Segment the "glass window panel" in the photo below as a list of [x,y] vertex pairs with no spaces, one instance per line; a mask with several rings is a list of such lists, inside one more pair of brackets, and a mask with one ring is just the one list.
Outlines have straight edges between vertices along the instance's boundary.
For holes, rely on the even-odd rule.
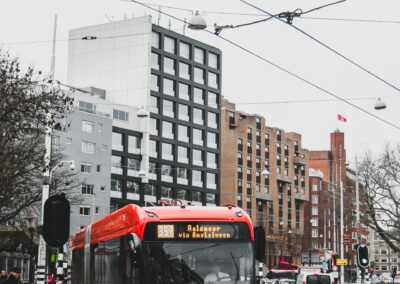
[[154,118],[150,118],[150,134],[158,136],[159,132],[158,129],[159,131],[158,124],[158,120]]
[[167,36],[165,36],[164,39],[164,50],[170,53],[176,54],[175,53],[175,39],[171,38]]
[[153,31],[152,34],[152,46],[159,49],[160,47],[160,34],[156,32]]
[[200,145],[204,145],[203,131],[195,128],[193,128],[193,144]]
[[189,128],[187,126],[179,125],[178,128],[178,140],[184,142],[189,142]]
[[193,158],[192,156],[193,162],[192,160],[193,165],[202,166],[203,166],[203,152],[201,150],[193,149]]
[[139,183],[132,181],[127,181],[126,188],[126,190],[127,192],[139,194]]
[[200,202],[201,204],[202,200],[202,194],[201,192],[193,191],[192,192],[192,201],[196,202]]
[[159,92],[159,76],[152,74],[151,75],[151,90],[157,92]]
[[216,133],[208,132],[207,135],[207,145],[208,147],[216,149],[217,147],[217,135]]
[[208,112],[208,121],[207,125],[212,128],[218,128],[217,114],[216,113]]
[[214,108],[218,108],[218,102],[217,100],[218,96],[217,94],[212,92],[208,92],[208,106]]
[[212,153],[208,152],[207,155],[207,167],[210,168],[216,169],[217,167],[217,155],[214,153]]
[[158,156],[157,142],[153,140],[150,140],[149,143],[149,153],[150,157],[157,158]]
[[93,133],[94,131],[94,123],[92,122],[83,120],[82,123],[82,131],[84,132]]
[[194,80],[195,82],[200,84],[204,84],[204,70],[196,67],[194,69]]
[[194,61],[199,63],[204,64],[204,63],[205,55],[204,57],[205,51],[203,49],[199,48],[196,47],[194,50]]
[[174,96],[175,96],[175,85],[174,81],[166,78],[164,78],[163,81],[163,93],[167,95]]
[[180,42],[180,47],[179,45],[180,51],[180,56],[186,58],[186,59],[190,59],[190,45],[186,43],[182,42]]
[[202,187],[203,185],[203,180],[202,173],[201,171],[193,170],[192,173],[192,185],[195,186]]
[[174,103],[171,101],[167,100],[163,100],[163,115],[170,117],[174,117]]
[[164,57],[164,72],[169,74],[174,75],[176,74],[175,65],[175,60],[172,59],[167,57]]
[[196,108],[193,108],[193,122],[197,124],[204,125],[204,111],[200,109]]
[[161,186],[160,190],[160,194],[162,198],[167,198],[172,199],[173,197],[173,192],[171,187],[169,187]]
[[214,189],[218,188],[217,187],[216,184],[216,174],[212,173],[208,173],[206,174],[207,182],[207,188]]
[[156,53],[153,53],[152,51],[151,56],[151,68],[158,70],[160,70],[160,55]]
[[94,154],[95,152],[95,143],[84,141],[82,141],[82,152],[85,153],[90,154]]
[[179,75],[180,77],[185,79],[190,80],[190,66],[188,64],[181,62],[179,64]]
[[204,105],[204,91],[203,89],[195,88],[193,90],[193,102],[196,103]]
[[129,135],[128,138],[128,152],[131,153],[137,154],[140,153],[141,143],[141,139],[138,137],[133,136]]
[[178,162],[185,163],[189,163],[188,153],[188,149],[187,147],[179,146],[178,147]]
[[174,139],[174,124],[170,122],[166,121],[163,121],[162,124],[162,137],[172,139]]
[[112,191],[116,191],[121,192],[122,190],[122,184],[121,180],[113,179],[111,179],[111,189]]
[[206,203],[209,204],[216,204],[216,201],[215,194],[207,193],[206,196],[206,200],[207,198]]
[[177,199],[182,200],[186,200],[188,199],[188,195],[187,190],[183,189],[177,189]]
[[154,113],[158,114],[159,112],[159,98],[154,96],[150,96],[150,103],[149,110],[153,113]]
[[178,118],[185,121],[189,121],[190,118],[189,113],[189,107],[187,105],[179,104],[178,107]]
[[218,55],[210,52],[208,58],[209,59],[208,64],[210,67],[215,68],[217,69],[218,67]]
[[182,99],[189,101],[190,99],[190,97],[189,86],[185,84],[181,83],[179,83],[179,98]]
[[189,171],[185,168],[179,167],[176,168],[177,176],[177,183],[180,184],[188,185],[188,177],[187,172]]
[[162,143],[162,159],[173,161],[174,158],[173,153],[173,145],[171,144],[166,143]]
[[218,89],[218,75],[214,73],[210,72],[208,72],[208,85],[213,88]]
[[115,150],[119,151],[123,151],[123,135],[120,133],[118,133],[112,132],[112,149]]

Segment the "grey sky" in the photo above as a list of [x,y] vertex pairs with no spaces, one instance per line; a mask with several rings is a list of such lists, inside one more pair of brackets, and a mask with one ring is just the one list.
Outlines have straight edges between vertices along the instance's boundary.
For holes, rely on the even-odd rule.
[[[399,142],[400,130],[387,125],[339,101],[281,104],[261,104],[261,102],[332,99],[331,97],[246,53],[205,32],[187,31],[187,35],[221,48],[223,55],[223,79],[222,92],[225,98],[238,104],[237,108],[249,113],[257,113],[265,116],[268,125],[279,127],[287,131],[294,131],[302,134],[305,147],[314,150],[327,149],[329,145],[329,133],[337,127],[345,133],[349,158],[366,148],[378,153],[385,141]],[[400,126],[398,107],[400,102],[400,93],[355,67],[281,22],[271,20],[266,22],[238,29],[225,30],[220,34],[343,98],[359,98],[382,97],[389,106],[385,111],[374,111],[374,100],[351,100],[356,104]],[[32,64],[44,71],[48,71],[50,63],[53,15],[58,14],[56,78],[62,81],[66,81],[68,29],[107,22],[106,14],[115,20],[121,20],[125,17],[144,15],[145,9],[137,4],[115,0],[40,0],[36,1],[20,0],[2,0],[3,12],[0,18],[0,31],[3,48],[20,57],[25,65]],[[399,63],[400,37],[400,24],[351,22],[308,19],[295,19],[294,24],[400,88]],[[315,12],[307,16],[320,17],[387,20],[399,21],[400,2],[396,0],[350,0]],[[261,14],[260,12],[236,0],[204,0],[200,1],[186,0],[142,0],[148,3],[154,3],[203,11],[219,11]],[[280,0],[262,1],[248,1],[274,14],[302,7],[304,11],[333,1]],[[209,24],[239,24],[254,20],[260,17],[203,13]],[[190,18],[190,12],[167,9],[162,10],[181,18]],[[172,29],[181,32],[182,24],[172,20]],[[338,122],[336,114],[341,114],[349,120],[346,124]],[[168,18],[162,14],[161,26],[168,27]],[[147,9],[147,14],[152,13],[156,22],[158,14]],[[31,42],[48,41],[40,43],[26,43]]]

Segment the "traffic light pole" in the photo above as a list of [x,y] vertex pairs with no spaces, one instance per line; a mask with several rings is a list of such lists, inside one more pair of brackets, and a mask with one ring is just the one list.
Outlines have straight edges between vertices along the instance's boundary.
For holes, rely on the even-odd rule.
[[[357,243],[358,245],[361,244],[361,234],[360,219],[359,200],[359,189],[358,170],[358,166],[357,155],[355,158],[355,169],[356,187],[356,219],[357,237]],[[359,270],[358,265],[356,269],[357,275],[357,280],[359,275],[358,270]]]
[[[340,239],[340,258],[343,259],[344,259],[344,227],[343,204],[343,185],[341,180],[340,185],[340,214],[340,225],[341,232]],[[343,284],[344,284],[344,265],[341,265],[340,268],[340,283]]]

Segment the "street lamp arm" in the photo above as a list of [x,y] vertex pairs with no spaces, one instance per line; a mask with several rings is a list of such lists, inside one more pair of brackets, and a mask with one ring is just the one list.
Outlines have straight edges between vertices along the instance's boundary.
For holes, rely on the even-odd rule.
[[65,163],[70,163],[70,168],[72,172],[75,168],[75,161],[73,160],[68,160],[66,161],[61,161],[50,170],[49,175],[50,179],[52,177],[52,173],[56,168]]

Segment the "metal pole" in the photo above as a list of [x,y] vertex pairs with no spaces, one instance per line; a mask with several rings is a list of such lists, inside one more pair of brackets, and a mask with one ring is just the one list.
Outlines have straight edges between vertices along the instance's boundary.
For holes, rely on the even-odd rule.
[[323,245],[325,251],[326,248],[326,209],[324,209],[324,236]]
[[[361,242],[361,236],[360,219],[359,200],[359,189],[358,170],[358,166],[357,155],[355,158],[355,166],[356,184],[356,217],[357,235],[357,244],[360,244]],[[357,280],[359,275],[358,270],[358,265],[356,266]]]
[[[344,235],[344,219],[343,212],[344,214],[343,205],[343,185],[341,180],[340,184],[340,188],[341,200],[340,204],[341,218],[340,216],[341,221],[340,230],[341,228],[340,243],[340,258],[343,259],[344,257],[344,239],[343,241]],[[341,276],[340,274],[340,283],[343,284],[344,282],[344,267],[342,264],[340,267]]]
[[[44,205],[49,196],[49,187],[51,182],[50,177],[51,173],[50,168],[51,152],[51,148],[52,128],[49,126],[51,121],[51,114],[47,113],[46,119],[45,144],[45,155],[44,159],[45,165],[45,171],[43,175],[42,204],[41,209],[41,223],[43,226],[44,214]],[[37,269],[37,283],[42,284],[46,283],[46,244],[44,240],[42,235],[40,233],[39,238],[38,256]],[[54,16],[53,45],[51,60],[50,76],[53,80],[54,77],[55,65],[55,56],[56,38],[57,18],[57,15]]]
[[[335,184],[333,186],[333,249],[334,253],[337,253],[336,242],[336,181]],[[337,176],[337,164],[336,166],[336,178]]]
[[95,195],[96,194],[92,193],[92,210],[91,219],[91,223],[94,223],[95,213]]

